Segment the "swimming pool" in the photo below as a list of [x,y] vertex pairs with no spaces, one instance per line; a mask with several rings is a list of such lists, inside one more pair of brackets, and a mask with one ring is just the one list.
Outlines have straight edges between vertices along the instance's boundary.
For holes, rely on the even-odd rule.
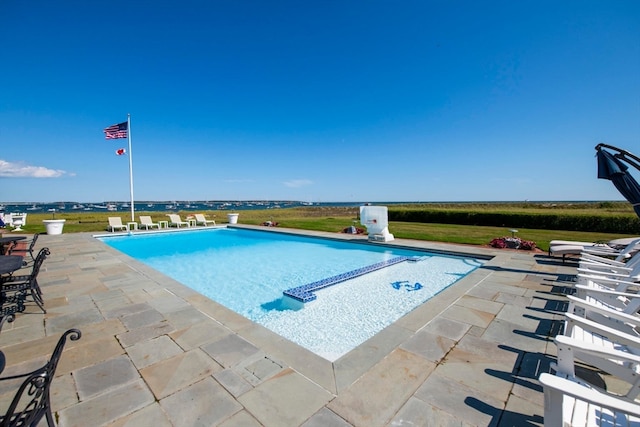
[[[331,361],[336,360],[412,310],[482,265],[484,261],[467,257],[443,255],[382,245],[324,239],[279,233],[228,228],[156,233],[101,237],[104,243],[144,263],[232,310]],[[282,293],[288,290],[339,276],[344,279],[341,283],[314,291],[316,299],[303,304],[292,301]],[[383,263],[391,265],[369,272],[371,266]],[[366,272],[361,275],[343,275],[355,271]]]

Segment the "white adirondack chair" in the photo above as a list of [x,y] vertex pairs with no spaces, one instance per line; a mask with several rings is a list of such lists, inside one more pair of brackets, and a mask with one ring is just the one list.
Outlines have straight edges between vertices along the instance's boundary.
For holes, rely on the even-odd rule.
[[587,265],[592,265],[609,266],[613,267],[617,266],[628,267],[632,267],[640,263],[640,251],[638,251],[638,241],[634,241],[634,243],[629,245],[614,258],[610,257],[597,255],[589,252],[582,252],[579,263],[581,268]]
[[[606,307],[594,305],[587,301],[571,296],[569,310],[566,314],[565,334],[556,336],[555,341],[558,350],[557,355],[558,361],[554,368],[558,375],[570,378],[575,378],[575,367],[577,359],[624,381],[629,384],[629,390],[619,397],[633,402],[640,394],[640,337],[637,331],[640,326],[640,317],[626,314]],[[573,312],[581,312],[583,316],[578,315]],[[600,320],[590,320],[596,317]]]
[[576,296],[586,300],[596,305],[601,305],[630,314],[636,314],[640,309],[640,295],[637,290],[640,290],[640,283],[603,277],[579,275],[578,284],[575,285],[576,292]]
[[616,265],[585,261],[581,262],[577,268],[578,274],[578,278],[580,281],[580,276],[597,277],[602,277],[636,282],[640,280],[640,257],[635,256],[623,265]]

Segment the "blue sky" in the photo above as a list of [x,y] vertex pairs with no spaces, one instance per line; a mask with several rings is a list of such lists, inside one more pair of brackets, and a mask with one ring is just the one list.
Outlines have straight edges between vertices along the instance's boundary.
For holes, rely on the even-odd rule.
[[610,182],[596,179],[595,145],[604,142],[640,155],[640,1],[625,1],[306,1],[72,1],[34,1],[0,1],[0,179],[0,202],[32,202],[129,200],[129,165],[127,156],[115,156],[115,149],[126,147],[127,139],[105,140],[102,129],[130,117],[135,200],[190,200],[427,201],[623,200]]

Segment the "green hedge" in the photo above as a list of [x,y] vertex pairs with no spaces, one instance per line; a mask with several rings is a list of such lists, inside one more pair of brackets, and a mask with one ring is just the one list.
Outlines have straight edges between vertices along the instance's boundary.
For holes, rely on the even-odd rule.
[[640,219],[633,215],[609,215],[605,216],[591,215],[510,213],[444,210],[399,210],[389,209],[389,221],[450,224],[488,226],[556,230],[600,232],[605,233],[634,234],[640,234]]

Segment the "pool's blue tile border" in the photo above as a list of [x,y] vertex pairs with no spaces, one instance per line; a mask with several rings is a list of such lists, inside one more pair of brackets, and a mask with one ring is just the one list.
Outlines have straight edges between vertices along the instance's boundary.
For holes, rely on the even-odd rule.
[[283,291],[283,294],[296,300],[305,303],[315,300],[317,297],[313,292],[363,275],[404,261],[415,260],[415,257],[404,256],[400,256],[391,259],[344,273],[308,284],[296,287]]

